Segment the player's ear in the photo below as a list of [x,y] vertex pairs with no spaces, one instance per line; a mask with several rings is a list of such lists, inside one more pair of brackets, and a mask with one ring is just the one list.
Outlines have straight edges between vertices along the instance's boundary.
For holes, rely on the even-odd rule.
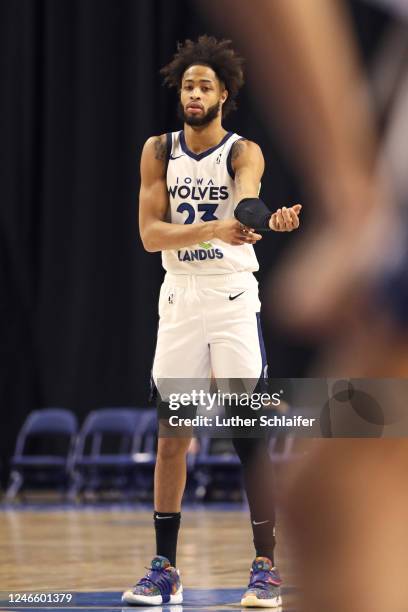
[[221,93],[220,99],[222,104],[224,104],[228,97],[228,91],[224,88],[222,92]]

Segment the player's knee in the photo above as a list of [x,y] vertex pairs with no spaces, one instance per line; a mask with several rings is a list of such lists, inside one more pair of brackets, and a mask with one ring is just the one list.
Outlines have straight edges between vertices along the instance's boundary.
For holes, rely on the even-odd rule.
[[159,459],[169,461],[185,456],[188,450],[192,438],[178,438],[159,438],[158,443],[158,448],[157,453]]

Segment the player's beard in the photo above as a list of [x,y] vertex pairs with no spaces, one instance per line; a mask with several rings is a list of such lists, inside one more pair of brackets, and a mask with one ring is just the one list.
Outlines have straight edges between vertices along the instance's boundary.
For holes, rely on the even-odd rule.
[[217,118],[219,114],[221,107],[220,101],[210,107],[208,109],[206,113],[200,117],[186,114],[183,107],[179,101],[178,110],[178,115],[181,120],[188,125],[195,127],[202,127],[207,125]]

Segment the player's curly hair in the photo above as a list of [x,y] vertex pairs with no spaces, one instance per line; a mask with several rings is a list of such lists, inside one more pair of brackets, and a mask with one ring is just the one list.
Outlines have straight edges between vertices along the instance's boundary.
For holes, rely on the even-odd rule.
[[171,62],[161,69],[161,73],[164,77],[164,83],[170,87],[175,87],[180,91],[183,74],[191,65],[207,65],[213,69],[219,80],[223,83],[229,94],[223,106],[223,117],[236,108],[236,97],[244,82],[243,67],[244,60],[231,47],[231,41],[226,39],[218,41],[214,36],[201,35],[196,42],[188,39],[183,43],[178,43],[177,50]]

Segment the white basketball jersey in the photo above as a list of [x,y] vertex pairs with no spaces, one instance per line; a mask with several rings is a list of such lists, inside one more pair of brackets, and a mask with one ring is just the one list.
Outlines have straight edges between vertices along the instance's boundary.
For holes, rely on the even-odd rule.
[[[212,220],[233,218],[236,205],[234,175],[231,162],[231,149],[233,144],[242,137],[229,131],[218,145],[198,154],[189,150],[185,142],[184,131],[167,134],[168,165],[167,170],[167,186],[169,198],[168,222],[180,224],[204,223]],[[162,251],[162,259],[164,270],[174,274],[192,274],[196,275],[227,274],[243,271],[255,272],[260,268],[252,245],[248,244],[233,246],[218,239],[213,239],[208,242],[204,242],[179,249]]]

